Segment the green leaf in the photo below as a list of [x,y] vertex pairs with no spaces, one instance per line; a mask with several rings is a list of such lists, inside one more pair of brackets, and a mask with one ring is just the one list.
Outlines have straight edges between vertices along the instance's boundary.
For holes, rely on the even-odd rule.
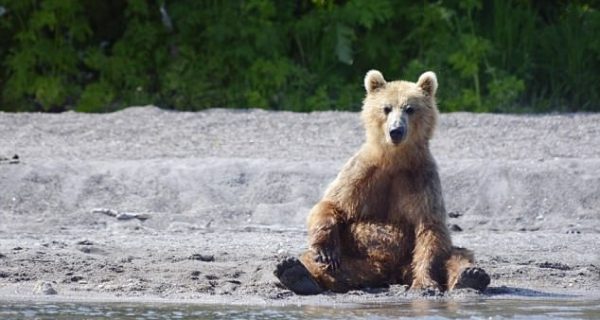
[[357,24],[370,30],[376,23],[383,23],[392,17],[393,13],[392,7],[390,1],[380,0],[376,1],[368,0],[351,0],[347,4],[343,9],[344,22],[348,23]]
[[56,77],[37,77],[33,85],[35,98],[37,102],[41,104],[44,110],[48,111],[54,106],[60,105],[64,103],[65,97],[65,88],[60,78]]
[[109,105],[114,99],[114,88],[105,82],[98,82],[87,85],[81,96],[81,98],[75,109],[76,111],[83,112],[102,112],[108,110],[110,110]]
[[349,27],[343,24],[339,23],[336,26],[336,42],[335,51],[338,61],[349,65],[353,64],[353,59],[352,42],[355,38],[354,31]]

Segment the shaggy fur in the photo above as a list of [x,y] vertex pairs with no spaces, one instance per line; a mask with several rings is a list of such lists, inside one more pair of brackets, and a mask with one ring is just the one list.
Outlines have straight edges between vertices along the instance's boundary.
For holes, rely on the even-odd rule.
[[[408,284],[413,289],[431,288],[445,290],[461,286],[469,286],[484,290],[490,280],[482,269],[473,268],[473,254],[465,249],[453,247],[445,219],[446,215],[440,181],[435,161],[429,149],[429,141],[433,134],[438,115],[435,98],[438,83],[434,72],[423,73],[416,83],[404,81],[387,82],[379,71],[372,70],[367,73],[364,83],[367,92],[361,116],[366,132],[366,141],[355,155],[346,163],[337,177],[328,188],[320,202],[315,205],[308,216],[309,248],[299,259],[311,278],[320,288],[340,292],[358,288],[382,286],[395,283]],[[280,268],[278,276],[286,271]]]

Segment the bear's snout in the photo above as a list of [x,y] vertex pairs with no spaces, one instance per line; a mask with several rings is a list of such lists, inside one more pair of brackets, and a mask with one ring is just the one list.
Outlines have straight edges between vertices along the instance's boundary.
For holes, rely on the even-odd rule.
[[389,134],[391,139],[394,144],[400,143],[403,139],[406,133],[406,129],[404,125],[401,125],[390,128]]

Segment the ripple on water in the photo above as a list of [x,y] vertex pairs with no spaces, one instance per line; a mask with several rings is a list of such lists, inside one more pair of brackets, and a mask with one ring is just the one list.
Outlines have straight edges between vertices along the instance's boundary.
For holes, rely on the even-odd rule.
[[567,299],[562,300],[532,299],[515,300],[509,299],[472,300],[468,301],[443,301],[417,300],[395,304],[373,305],[361,305],[338,307],[310,306],[296,307],[269,307],[218,305],[180,304],[104,303],[66,303],[44,302],[0,301],[0,319],[108,319],[114,320],[145,319],[151,320],[170,319],[207,319],[211,320],[230,319],[256,319],[279,320],[306,319],[394,319],[402,317],[417,317],[421,319],[593,319],[600,319],[600,301]]

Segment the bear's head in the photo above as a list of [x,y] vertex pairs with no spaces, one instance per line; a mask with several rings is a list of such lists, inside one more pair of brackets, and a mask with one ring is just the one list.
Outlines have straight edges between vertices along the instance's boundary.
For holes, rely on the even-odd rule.
[[416,83],[407,81],[393,81],[387,82],[379,71],[371,70],[365,76],[364,83],[367,94],[363,102],[362,119],[365,126],[368,143],[380,145],[385,148],[395,148],[412,144],[426,144],[432,136],[437,120],[438,112],[435,99],[435,95],[438,85],[435,73],[429,71],[422,74]]

